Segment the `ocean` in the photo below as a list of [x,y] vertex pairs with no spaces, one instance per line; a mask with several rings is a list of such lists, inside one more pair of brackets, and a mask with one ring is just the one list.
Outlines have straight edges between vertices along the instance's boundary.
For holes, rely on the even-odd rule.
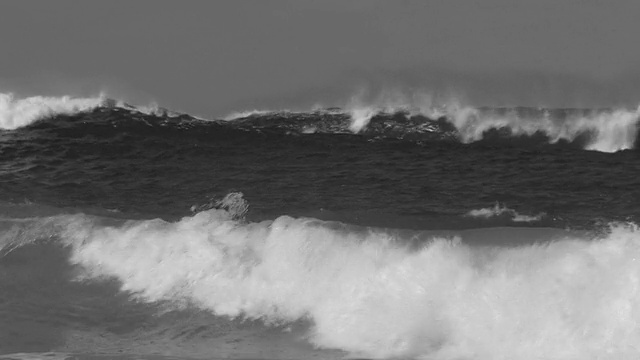
[[238,112],[219,119],[206,119],[153,106],[138,107],[107,98],[43,97],[20,98],[4,93],[0,99],[0,359],[478,359],[636,359],[640,358],[640,200],[639,109],[620,108],[556,108],[443,106],[420,109],[372,104],[357,107]]

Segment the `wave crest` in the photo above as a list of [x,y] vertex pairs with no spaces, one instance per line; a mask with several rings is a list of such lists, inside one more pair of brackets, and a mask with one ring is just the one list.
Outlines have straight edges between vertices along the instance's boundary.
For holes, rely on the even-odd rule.
[[[0,93],[0,130],[13,130],[27,126],[37,121],[62,115],[73,115],[92,111],[98,108],[121,109],[135,113],[139,113],[151,116],[166,118],[172,118],[185,116],[185,114],[164,108],[154,103],[143,106],[133,106],[123,101],[112,99],[103,94],[93,97],[78,97],[66,96],[58,97],[36,96],[21,98],[16,98],[12,93]],[[195,120],[203,120],[197,117],[189,115],[185,117]]]
[[443,119],[454,128],[456,137],[463,143],[471,143],[485,139],[490,131],[503,131],[503,136],[510,137],[544,135],[551,144],[561,141],[571,142],[582,141],[584,149],[605,152],[633,149],[637,138],[640,107],[636,111],[624,109],[602,110],[523,108],[479,108],[455,105],[423,112],[410,111],[403,107],[377,108],[368,106],[348,109],[351,120],[350,130],[355,133],[363,133],[376,116],[391,116],[387,114],[405,113],[407,117],[423,116],[432,123],[439,119]]
[[97,97],[83,98],[76,98],[67,96],[59,97],[52,97],[36,96],[19,99],[12,94],[4,94],[0,93],[0,129],[11,130],[28,125],[38,120],[49,117],[61,114],[70,115],[85,111],[89,111],[108,102],[108,99],[102,95]]

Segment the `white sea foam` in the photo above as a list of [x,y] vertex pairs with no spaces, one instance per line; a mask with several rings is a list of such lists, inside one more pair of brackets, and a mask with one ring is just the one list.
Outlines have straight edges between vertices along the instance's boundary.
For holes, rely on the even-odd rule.
[[84,111],[90,110],[103,104],[106,98],[102,96],[87,98],[76,98],[67,96],[59,97],[48,97],[38,96],[23,98],[17,98],[12,94],[8,94],[0,93],[0,129],[11,130],[28,125],[38,120],[59,114],[65,114],[69,115]]
[[496,203],[493,207],[489,208],[474,209],[469,212],[465,215],[469,217],[480,218],[488,218],[504,216],[509,216],[513,222],[532,222],[539,221],[546,215],[542,213],[533,216],[520,214],[514,210],[507,207],[498,203]]
[[170,301],[190,304],[220,315],[259,318],[270,324],[307,319],[314,324],[308,340],[320,347],[343,349],[355,356],[381,358],[475,359],[635,359],[640,355],[640,232],[633,226],[614,226],[609,234],[598,240],[564,237],[548,243],[505,248],[468,246],[466,240],[474,232],[465,232],[462,239],[435,236],[421,247],[406,245],[391,232],[369,228],[356,229],[312,219],[282,216],[273,221],[255,223],[233,220],[233,215],[221,209],[210,209],[173,223],[160,220],[131,221],[119,226],[105,226],[79,215],[56,219],[61,236],[72,250],[71,262],[80,266],[86,279],[113,277],[122,282],[122,290],[130,292],[143,301]]
[[546,134],[552,144],[561,140],[572,141],[585,134],[590,135],[584,149],[605,152],[613,152],[633,148],[636,139],[638,122],[640,118],[640,108],[634,111],[623,109],[607,111],[599,111],[584,115],[573,115],[563,119],[554,119],[547,113],[543,117],[525,118],[519,116],[514,112],[503,115],[484,112],[472,107],[455,107],[449,110],[447,118],[456,128],[460,136],[461,141],[467,143],[481,140],[487,130],[506,128],[515,136],[522,135],[532,135],[536,133]]

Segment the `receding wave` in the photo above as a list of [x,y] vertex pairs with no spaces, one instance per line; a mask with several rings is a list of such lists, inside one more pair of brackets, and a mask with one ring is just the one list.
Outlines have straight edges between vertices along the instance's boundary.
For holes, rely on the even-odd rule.
[[457,233],[410,232],[356,227],[309,218],[280,217],[274,220],[255,223],[243,221],[233,211],[216,206],[174,222],[157,220],[115,221],[82,215],[67,215],[18,221],[0,239],[4,252],[37,240],[55,237],[70,250],[69,262],[83,269],[79,276],[87,282],[107,278],[118,279],[122,289],[143,302],[161,302],[204,309],[216,315],[260,320],[268,324],[284,324],[306,319],[312,323],[307,340],[319,347],[345,350],[353,356],[444,359],[519,359],[535,357],[571,359],[592,358],[614,359],[638,357],[640,337],[640,262],[640,232],[634,225],[617,225],[599,237],[548,229],[490,229],[461,231]]

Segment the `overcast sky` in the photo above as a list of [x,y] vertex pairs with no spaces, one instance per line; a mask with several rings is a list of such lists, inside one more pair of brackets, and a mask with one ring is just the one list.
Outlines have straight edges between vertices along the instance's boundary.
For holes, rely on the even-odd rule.
[[354,94],[364,89],[371,94],[390,88],[407,93],[454,93],[470,102],[487,105],[601,106],[622,104],[632,106],[640,101],[640,1],[505,0],[461,1],[452,0],[432,1],[157,1],[35,1],[2,1],[0,16],[0,90],[25,95],[89,95],[105,89],[110,95],[141,104],[153,100],[166,107],[212,117],[244,109],[342,105]]

